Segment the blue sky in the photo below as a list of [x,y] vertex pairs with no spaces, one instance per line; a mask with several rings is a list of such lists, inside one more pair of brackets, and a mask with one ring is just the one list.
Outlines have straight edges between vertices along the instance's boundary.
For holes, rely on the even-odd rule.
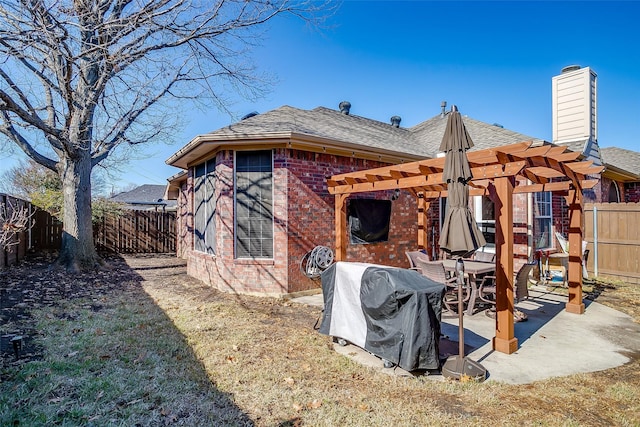
[[[640,151],[640,26],[636,24],[640,13],[640,2],[475,1],[471,2],[393,1],[345,1],[321,30],[309,28],[305,23],[291,17],[281,17],[269,25],[262,46],[254,49],[252,59],[261,71],[275,76],[277,80],[268,95],[256,102],[237,100],[231,107],[236,116],[216,111],[183,110],[184,129],[179,130],[175,143],[148,146],[139,154],[145,160],[132,160],[121,174],[110,178],[109,184],[116,188],[131,184],[162,184],[178,170],[163,164],[167,158],[197,135],[225,126],[251,111],[265,112],[283,105],[307,109],[323,106],[336,109],[340,101],[347,100],[353,105],[350,113],[386,122],[394,115],[402,116],[401,126],[412,126],[439,113],[441,100],[457,105],[462,114],[538,138],[551,140],[552,128],[551,105],[551,79],[565,66],[573,64],[591,67],[598,75],[598,141],[603,148],[610,145]],[[15,154],[0,153],[2,171],[16,158]]]

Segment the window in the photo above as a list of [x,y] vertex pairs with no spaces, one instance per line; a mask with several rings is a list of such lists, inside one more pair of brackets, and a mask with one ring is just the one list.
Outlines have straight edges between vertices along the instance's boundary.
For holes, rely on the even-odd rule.
[[535,193],[534,204],[534,244],[535,248],[547,248],[552,247],[552,194],[549,192],[540,192]]
[[215,194],[215,158],[204,163],[197,165],[194,172],[194,250],[210,254],[215,254],[216,229],[215,226],[216,201]]
[[235,168],[235,244],[236,258],[273,258],[273,188],[272,151],[236,151]]
[[610,185],[608,195],[608,202],[612,203],[616,203],[620,202],[620,196],[618,187],[616,183],[612,182]]
[[392,204],[392,200],[360,199],[353,199],[349,201],[347,212],[349,227],[350,243],[355,244],[364,244],[388,241]]
[[494,204],[488,196],[476,196],[474,199],[474,205],[475,219],[485,239],[486,243],[483,251],[490,252],[495,252],[495,208]]

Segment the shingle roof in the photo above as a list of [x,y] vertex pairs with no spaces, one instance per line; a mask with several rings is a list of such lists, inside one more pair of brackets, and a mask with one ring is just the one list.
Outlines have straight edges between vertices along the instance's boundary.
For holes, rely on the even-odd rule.
[[[467,116],[463,116],[463,120],[465,127],[475,146],[469,151],[484,149],[526,141],[532,141],[536,144],[543,144],[543,140],[512,131],[499,126],[490,124],[473,119]],[[430,157],[434,157],[439,151],[439,147],[443,137],[448,117],[448,114],[436,116],[409,129],[416,140],[427,147]]]
[[158,185],[144,184],[126,192],[122,192],[110,198],[113,200],[124,203],[133,204],[140,204],[157,205],[162,204],[168,207],[173,205],[177,202],[163,199],[166,187],[165,185]]
[[616,147],[599,148],[604,162],[608,164],[640,176],[640,153]]
[[[196,138],[167,161],[172,164],[205,141],[220,141],[232,144],[234,140],[249,139],[258,140],[271,137],[289,137],[294,134],[322,138],[340,143],[346,143],[360,146],[365,150],[386,150],[409,156],[431,158],[436,157],[445,130],[448,113],[437,115],[412,127],[395,127],[390,124],[351,114],[344,114],[339,111],[323,107],[306,110],[285,105],[276,109],[249,117],[238,122]],[[543,144],[544,140],[509,130],[497,125],[489,124],[463,115],[464,124],[474,143],[474,151],[526,141],[533,141],[534,145]],[[640,153],[623,150],[606,149],[609,155],[602,155],[604,162],[640,176]],[[585,141],[574,141],[560,144],[571,150],[587,155]]]
[[[447,121],[446,115],[438,115],[411,128],[395,127],[390,124],[355,115],[349,115],[324,107],[318,107],[312,110],[304,110],[284,105],[277,109],[253,116],[207,134],[206,137],[218,139],[246,137],[288,132],[313,136],[370,147],[396,151],[401,153],[426,157],[433,157],[437,154]],[[479,149],[531,140],[542,143],[542,140],[469,118],[465,116],[463,119],[468,131],[474,142],[475,149]]]

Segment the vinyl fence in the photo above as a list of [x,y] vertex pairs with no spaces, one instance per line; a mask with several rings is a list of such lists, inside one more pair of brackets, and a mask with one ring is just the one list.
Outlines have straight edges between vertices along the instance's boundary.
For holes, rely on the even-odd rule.
[[587,262],[587,268],[590,276],[599,276],[616,278],[631,283],[640,284],[640,203],[598,203],[596,204],[585,204],[585,239],[588,243],[587,248],[590,252]]

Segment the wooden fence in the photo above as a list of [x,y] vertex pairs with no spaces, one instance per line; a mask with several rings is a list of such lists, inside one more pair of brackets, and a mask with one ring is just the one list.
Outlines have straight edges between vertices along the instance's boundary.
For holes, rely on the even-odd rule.
[[174,212],[136,211],[125,211],[121,216],[109,216],[99,223],[94,225],[94,239],[98,249],[122,253],[176,253],[176,216]]
[[590,276],[599,276],[616,278],[631,283],[640,284],[640,203],[597,203],[595,204],[585,204],[585,239],[588,243],[587,248],[590,252],[587,261],[587,268]]
[[57,250],[61,248],[63,226],[62,222],[50,215],[48,212],[38,209],[35,213],[33,219],[34,219],[33,226],[31,230],[31,246],[37,250]]
[[[10,266],[17,263],[26,255],[27,251],[30,247],[29,236],[29,231],[17,233],[12,236],[9,247],[7,248],[0,248],[0,267]],[[0,194],[0,207],[6,210],[10,215],[13,209],[28,208],[30,213],[33,208],[29,202],[15,197],[4,194]]]

